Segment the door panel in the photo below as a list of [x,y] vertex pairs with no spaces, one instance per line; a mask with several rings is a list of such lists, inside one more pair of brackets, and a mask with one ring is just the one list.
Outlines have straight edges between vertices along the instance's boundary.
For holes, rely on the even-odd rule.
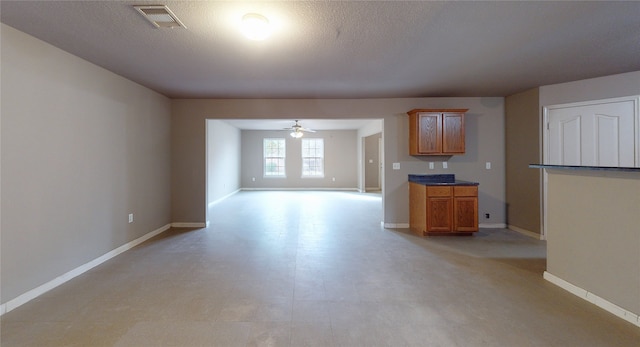
[[602,166],[620,166],[620,154],[625,151],[621,147],[620,130],[620,124],[619,117],[605,115],[603,114],[596,114],[595,141],[595,148],[593,151],[596,157],[592,160]]
[[569,112],[555,115],[554,122],[550,122],[550,131],[552,135],[550,137],[550,144],[551,148],[550,155],[551,164],[560,165],[582,165],[581,143],[582,115]]

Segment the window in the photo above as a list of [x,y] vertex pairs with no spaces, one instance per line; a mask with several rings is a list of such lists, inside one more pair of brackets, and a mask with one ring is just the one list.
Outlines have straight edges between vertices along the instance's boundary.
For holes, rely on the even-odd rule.
[[306,139],[302,139],[302,177],[324,177],[324,146],[323,139],[319,138],[308,138]]
[[263,141],[264,174],[265,177],[286,177],[285,170],[285,138],[265,138]]

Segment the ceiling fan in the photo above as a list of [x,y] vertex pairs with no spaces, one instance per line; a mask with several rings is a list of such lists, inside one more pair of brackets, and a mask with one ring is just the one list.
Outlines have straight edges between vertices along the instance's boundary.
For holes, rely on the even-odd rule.
[[290,136],[294,137],[295,138],[300,138],[302,137],[304,132],[308,132],[313,133],[316,131],[314,130],[306,128],[305,128],[300,125],[298,120],[295,120],[295,124],[291,127],[287,128],[284,128],[284,130],[291,130]]

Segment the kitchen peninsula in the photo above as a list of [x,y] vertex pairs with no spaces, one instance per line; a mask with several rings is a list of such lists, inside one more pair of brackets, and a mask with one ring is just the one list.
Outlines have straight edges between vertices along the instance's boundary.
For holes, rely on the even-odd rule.
[[603,308],[640,327],[640,273],[638,269],[640,260],[640,167],[608,167],[530,164],[529,168],[544,169],[547,175],[546,206],[547,267],[544,278],[574,294]]

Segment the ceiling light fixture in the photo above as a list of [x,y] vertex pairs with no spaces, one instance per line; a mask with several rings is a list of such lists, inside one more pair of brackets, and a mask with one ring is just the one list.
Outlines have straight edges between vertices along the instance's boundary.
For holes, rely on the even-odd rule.
[[283,128],[286,130],[291,130],[290,135],[292,137],[298,139],[302,137],[303,137],[305,131],[306,132],[314,133],[317,131],[307,128],[305,128],[300,125],[298,120],[295,120],[295,124],[291,127],[287,128]]
[[246,13],[242,18],[242,31],[246,37],[252,40],[263,40],[267,38],[271,33],[271,29],[270,24],[267,18],[259,14],[255,13]]

